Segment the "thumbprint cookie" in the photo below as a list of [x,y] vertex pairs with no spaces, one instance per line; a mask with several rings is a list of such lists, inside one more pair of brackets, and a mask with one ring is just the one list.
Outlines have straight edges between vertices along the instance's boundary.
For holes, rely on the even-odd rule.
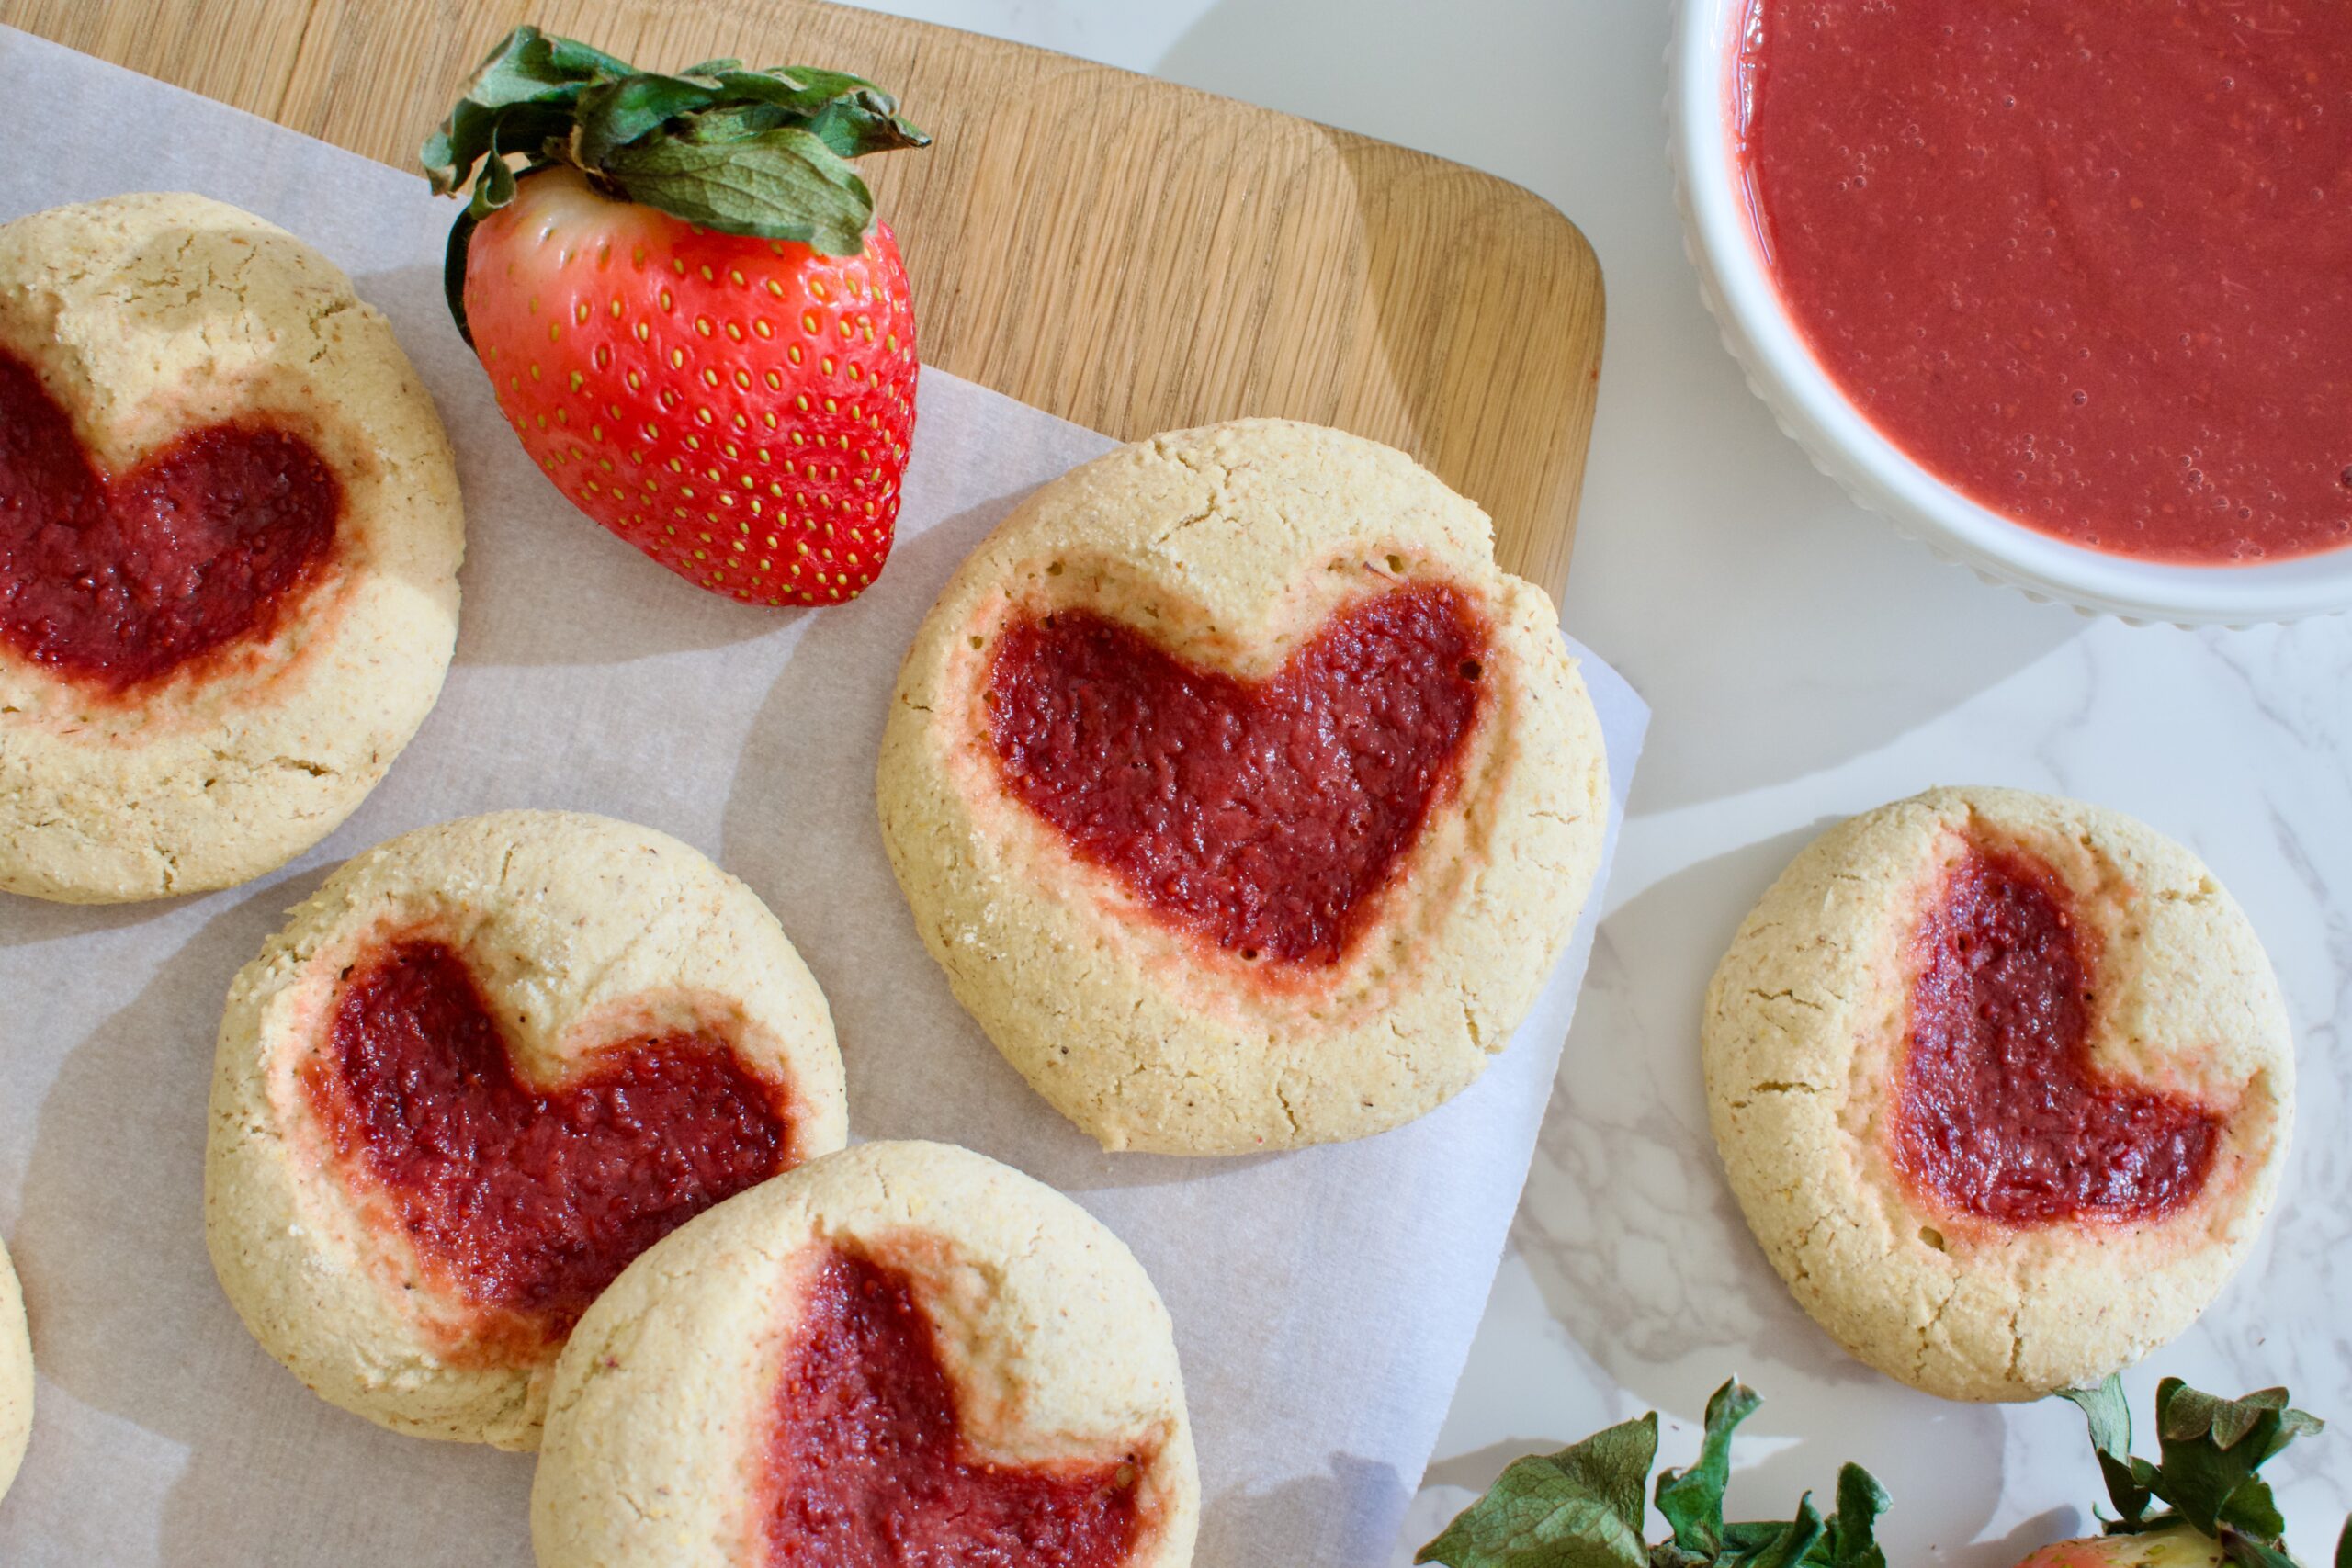
[[699,1212],[845,1142],[842,1071],[825,1000],[775,919],[752,892],[688,847],[657,832],[592,816],[520,810],[454,821],[408,833],[346,863],[235,978],[221,1027],[212,1093],[205,1201],[208,1243],[222,1286],[258,1341],[324,1398],[401,1432],[525,1449],[535,1444],[556,1355],[582,1312],[632,1258]]
[[1190,1562],[1199,1510],[1196,1467],[1170,1319],[1143,1269],[1117,1238],[1073,1202],[1022,1174],[959,1147],[880,1142],[828,1156],[722,1203],[643,1254],[588,1311],[558,1363],[532,1499],[533,1538],[540,1568],[897,1568],[905,1564],[1019,1564],[1023,1568],[1182,1568]]
[[2194,854],[2135,820],[2099,807],[2011,789],[1938,789],[1840,823],[1799,854],[1743,924],[1707,996],[1702,1039],[1713,1129],[1734,1190],[1766,1254],[1806,1309],[1849,1353],[1892,1376],[1945,1398],[2018,1401],[2101,1380],[2180,1332],[2210,1304],[2255,1241],[2288,1147],[2293,1077],[2290,1029],[2270,965],[2245,914]]
[[1416,1118],[1465,1088],[1509,1042],[1566,943],[1595,872],[1608,803],[1598,719],[1545,594],[1496,567],[1489,519],[1399,452],[1335,431],[1280,421],[1250,421],[1154,437],[1078,468],[1029,498],[961,568],[926,619],[899,675],[881,754],[877,791],[885,842],[922,935],[962,1005],[1041,1095],[1109,1149],[1239,1154],[1363,1136]]
[[434,705],[455,643],[463,534],[455,462],[434,406],[380,314],[359,299],[342,271],[292,235],[239,209],[193,195],[140,194],[36,213],[0,226],[0,889],[76,903],[125,901],[220,888],[272,870],[333,830],[373,787]]

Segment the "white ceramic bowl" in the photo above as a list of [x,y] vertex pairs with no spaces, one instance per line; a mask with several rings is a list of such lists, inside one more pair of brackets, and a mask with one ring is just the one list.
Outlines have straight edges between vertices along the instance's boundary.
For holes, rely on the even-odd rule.
[[2135,621],[2235,625],[2282,621],[2352,608],[2352,548],[2259,566],[2203,568],[2151,564],[2076,547],[2015,523],[1959,493],[1920,468],[1852,407],[1811,354],[1784,310],[1760,254],[1740,185],[1731,125],[1729,73],[1747,0],[1683,0],[1668,57],[1671,152],[1688,249],[1726,346],[1746,370],[1752,389],[1815,463],[1858,501],[1936,552],[2030,594]]

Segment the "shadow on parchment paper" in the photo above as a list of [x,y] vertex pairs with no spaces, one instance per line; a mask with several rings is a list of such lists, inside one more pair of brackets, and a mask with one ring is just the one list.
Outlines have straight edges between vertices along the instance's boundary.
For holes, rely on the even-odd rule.
[[[1177,1183],[1201,1172],[1197,1162],[1165,1156],[1106,1153],[1043,1103],[962,1010],[923,945],[883,851],[871,772],[898,670],[934,595],[931,592],[869,596],[813,619],[748,733],[724,817],[722,863],[769,902],[828,997],[844,1058],[853,1134],[861,1139],[926,1138],[954,1142],[1001,1158],[1066,1193]],[[943,582],[1020,496],[956,515],[900,545],[891,569],[925,586]],[[812,763],[842,755],[867,760],[840,790],[811,786]]]
[[413,267],[356,279],[357,291],[401,324],[402,345],[435,395],[447,428],[468,433],[457,454],[467,513],[467,558],[461,579],[466,603],[455,660],[462,666],[607,665],[665,653],[720,647],[767,635],[807,612],[744,605],[709,592],[661,567],[577,511],[523,454],[497,407],[485,374],[447,318],[438,267]]
[[[1549,1312],[1583,1351],[1637,1400],[1695,1424],[1713,1388],[1736,1372],[1766,1400],[1742,1434],[1783,1444],[1760,1459],[1761,1442],[1744,1448],[1736,1498],[1755,1517],[1772,1517],[1806,1490],[1826,1491],[1844,1461],[1861,1460],[1902,1499],[1902,1530],[1908,1540],[1964,1543],[1981,1532],[2000,1502],[2006,1424],[1996,1408],[1940,1401],[1895,1382],[1852,1359],[1805,1315],[1752,1236],[1724,1180],[1710,1127],[1698,1043],[1704,994],[1713,970],[1752,904],[1833,818],[1699,862],[1645,889],[1604,920],[1512,1235]],[[1518,1454],[1555,1448],[1579,1431],[1507,1451],[1500,1446],[1448,1462],[1442,1480],[1481,1490]],[[1936,1430],[1934,1485],[1903,1482],[1871,1456],[1901,1455],[1930,1426]],[[1977,1568],[2015,1560],[1971,1547],[1949,1561]]]
[[179,908],[187,895],[162,899],[113,904],[69,904],[0,892],[0,948],[22,946],[114,931],[154,918]]
[[[203,1239],[202,1183],[209,1091],[220,1009],[232,976],[333,868],[323,866],[250,894],[207,922],[131,1000],[76,1047],[62,1064],[40,1115],[16,1240],[41,1374],[74,1398],[186,1447],[188,1456],[164,1504],[155,1560],[172,1568],[334,1562],[354,1568],[526,1563],[529,1459],[399,1437],[323,1404],[252,1340],[215,1280]],[[92,1561],[141,1561],[150,1542],[92,1541]],[[138,1512],[118,1475],[82,1478],[119,1495]],[[76,1419],[68,1404],[42,1413],[42,1422]],[[81,1452],[105,1452],[105,1444],[82,1441]]]
[[1395,1468],[1343,1453],[1333,1457],[1329,1473],[1296,1479],[1262,1492],[1226,1494],[1205,1499],[1194,1560],[1199,1568],[1247,1568],[1270,1562],[1268,1542],[1288,1542],[1299,1518],[1330,1519],[1340,1532],[1339,1539],[1308,1543],[1316,1562],[1374,1564],[1389,1562],[1398,1518],[1411,1495]]

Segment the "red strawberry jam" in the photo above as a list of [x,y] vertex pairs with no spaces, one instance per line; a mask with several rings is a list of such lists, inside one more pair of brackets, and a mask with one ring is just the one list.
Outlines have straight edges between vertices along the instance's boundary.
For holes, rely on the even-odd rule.
[[767,1568],[1107,1568],[1126,1560],[1140,1533],[1135,1462],[1069,1462],[1023,1467],[989,1462],[968,1451],[962,1435],[956,1393],[941,1363],[931,1323],[903,1274],[838,1248],[824,1260],[812,1284],[777,1387],[767,1450]]
[[0,351],[0,638],[25,657],[112,694],[156,680],[227,644],[268,637],[320,572],[334,543],[344,501],[340,482],[312,447],[300,437],[270,428],[218,423],[191,431],[119,476],[97,472],[67,416],[25,363]]
[[794,1163],[781,1092],[742,1068],[723,1040],[691,1034],[620,1040],[595,1052],[586,1071],[554,1090],[540,1090],[519,1080],[503,1041],[462,957],[439,942],[411,939],[375,953],[347,977],[337,998],[325,1049],[304,1064],[300,1077],[348,1181],[388,1201],[424,1261],[467,1300],[520,1319],[548,1343],[562,1337],[594,1297],[639,1254],[691,1217]]
[[1765,258],[1792,321],[1849,400],[1919,465],[1985,506],[2069,542],[2151,561],[2227,566],[2352,546],[2352,108],[2344,89],[2352,51],[2352,4],[2320,0],[1748,0],[1735,109],[1743,172]]
[[2137,1089],[2101,1078],[2090,1061],[2093,964],[2069,912],[2069,893],[2050,868],[2022,853],[1978,849],[1954,864],[1911,940],[1917,976],[1894,1120],[1896,1164],[1914,1185],[1951,1210],[2016,1226],[2079,1219],[2124,1222],[2158,1218],[2197,1196],[2210,1173],[2222,1128],[2220,1117],[2188,1100]]
[[1393,590],[1337,614],[1268,682],[1254,683],[1179,662],[1133,630],[1082,609],[1015,622],[1000,639],[988,687],[990,733],[1007,788],[1061,833],[1081,859],[1112,871],[1156,910],[1241,957],[1314,966],[1336,964],[1369,920],[1373,904],[1454,777],[1458,755],[1478,713],[1487,637],[1464,595],[1446,585],[1422,584]]

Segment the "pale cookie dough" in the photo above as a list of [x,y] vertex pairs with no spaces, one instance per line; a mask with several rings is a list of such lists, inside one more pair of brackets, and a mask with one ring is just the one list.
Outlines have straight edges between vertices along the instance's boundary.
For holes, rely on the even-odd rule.
[[6,1247],[0,1246],[0,1496],[4,1496],[13,1483],[24,1457],[29,1438],[34,1402],[34,1368],[21,1287]]
[[[2271,968],[2245,914],[2192,853],[2133,819],[2098,807],[2004,788],[1938,789],[1840,823],[1798,856],[1744,922],[1706,997],[1702,1045],[1713,1128],[1731,1184],[1763,1249],[1805,1309],[1851,1354],[1890,1375],[1946,1398],[2017,1401],[2100,1380],[2181,1332],[2211,1302],[2254,1244],[2289,1145],[2293,1073],[2290,1029]],[[2086,1213],[2014,1224],[1954,1207],[1896,1166],[1896,1094],[1907,1057],[1918,920],[1941,897],[1948,868],[1974,850],[2038,858],[2064,886],[2088,963],[2087,1048],[2100,1080],[2192,1100],[2222,1119],[2204,1185],[2177,1206],[2141,1220]]]
[[[885,842],[922,935],[960,1002],[1041,1095],[1107,1148],[1222,1155],[1295,1146],[1376,1134],[1428,1111],[1467,1086],[1509,1042],[1566,943],[1597,866],[1607,807],[1603,745],[1594,711],[1546,595],[1495,566],[1490,520],[1401,453],[1336,431],[1281,421],[1250,421],[1164,435],[1116,451],[1051,483],[1019,508],[957,571],[923,625],[900,672],[881,751],[877,795]],[[1480,702],[1453,778],[1381,892],[1370,928],[1329,966],[1256,963],[1149,909],[1117,875],[1080,861],[1059,832],[1007,792],[983,711],[999,634],[1021,617],[1080,607],[1135,629],[1186,662],[1263,680],[1337,612],[1409,584],[1452,587],[1487,626]]]
[[353,859],[298,909],[232,984],[220,1032],[210,1107],[205,1201],[208,1246],[223,1288],[259,1342],[328,1401],[402,1432],[523,1449],[535,1444],[558,1346],[511,1314],[473,1299],[465,1283],[409,1240],[394,1201],[335,1139],[312,1087],[336,1059],[334,1035],[345,979],[402,942],[433,941],[462,956],[519,1077],[542,1093],[594,1068],[595,1049],[625,1041],[698,1032],[725,1041],[739,1066],[778,1089],[787,1161],[840,1149],[846,1135],[842,1070],[825,999],[773,915],[750,889],[684,844],[653,830],[582,814],[514,810],[414,830]]
[[769,1455],[784,1424],[778,1393],[821,1269],[843,1253],[882,1267],[906,1281],[947,1382],[960,1456],[973,1465],[1106,1468],[1133,1491],[1133,1530],[1121,1568],[1182,1568],[1191,1559],[1198,1516],[1198,1475],[1170,1319],[1149,1280],[1124,1243],[1073,1202],[1020,1173],[964,1149],[929,1143],[880,1143],[829,1156],[727,1201],[643,1254],[590,1309],[559,1362],[532,1498],[533,1539],[540,1568],[753,1568],[771,1562],[771,1517],[786,1510]]
[[224,422],[273,426],[305,437],[340,480],[345,507],[318,575],[266,639],[242,638],[120,694],[35,661],[0,637],[0,890],[82,903],[134,900],[228,886],[282,864],[334,829],[372,788],[433,706],[454,648],[463,519],[452,454],[435,409],[380,313],[356,298],[345,275],[295,237],[239,209],[198,196],[148,193],[36,213],[0,227],[0,348],[28,364],[73,419],[99,468],[118,474],[189,429]]

